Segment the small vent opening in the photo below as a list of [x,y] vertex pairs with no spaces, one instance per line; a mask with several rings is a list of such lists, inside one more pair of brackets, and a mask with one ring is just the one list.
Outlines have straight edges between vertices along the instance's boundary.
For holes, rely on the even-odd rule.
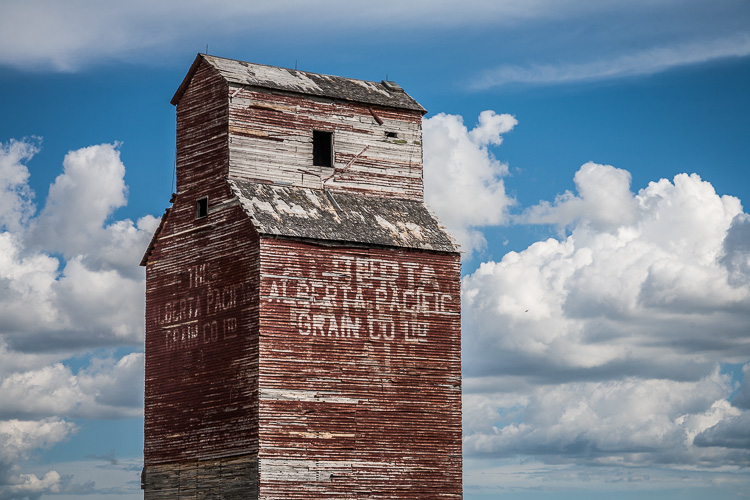
[[333,132],[317,131],[313,131],[313,166],[331,167],[333,163]]
[[197,200],[196,205],[196,218],[200,218],[207,217],[208,213],[208,197],[204,197]]
[[398,138],[398,132],[386,131],[385,134],[387,138]]

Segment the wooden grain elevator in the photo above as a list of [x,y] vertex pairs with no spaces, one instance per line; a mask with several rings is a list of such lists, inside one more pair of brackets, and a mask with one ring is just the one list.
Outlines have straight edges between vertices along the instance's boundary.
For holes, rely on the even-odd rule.
[[421,123],[425,110],[393,81],[377,83],[261,65],[199,54],[173,98],[177,123],[176,192],[141,263],[146,267],[146,350],[144,467],[141,480],[146,499],[462,499],[460,317],[460,257],[456,245],[423,202]]

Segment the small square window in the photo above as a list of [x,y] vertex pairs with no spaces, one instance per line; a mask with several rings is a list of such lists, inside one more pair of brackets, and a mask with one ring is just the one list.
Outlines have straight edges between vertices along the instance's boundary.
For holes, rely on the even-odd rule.
[[202,218],[208,215],[208,197],[204,197],[197,200],[196,205],[196,218]]
[[333,163],[333,132],[317,131],[313,131],[313,166],[331,167]]

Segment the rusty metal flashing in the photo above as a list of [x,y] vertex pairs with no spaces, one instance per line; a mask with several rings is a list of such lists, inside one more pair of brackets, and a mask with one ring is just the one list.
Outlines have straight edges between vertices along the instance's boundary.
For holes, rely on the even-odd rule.
[[186,90],[193,76],[203,60],[213,68],[229,83],[233,84],[336,99],[386,107],[410,110],[425,114],[426,110],[402,89],[397,85],[367,81],[314,73],[223,58],[199,53],[171,101],[173,105],[177,104]]
[[236,179],[228,179],[231,187],[259,234],[266,235],[344,243],[350,243],[454,253],[459,252],[456,244],[421,201],[353,194],[346,192],[255,183]]
[[371,114],[378,124],[382,126],[384,123],[383,119],[370,107],[368,107],[368,109]]

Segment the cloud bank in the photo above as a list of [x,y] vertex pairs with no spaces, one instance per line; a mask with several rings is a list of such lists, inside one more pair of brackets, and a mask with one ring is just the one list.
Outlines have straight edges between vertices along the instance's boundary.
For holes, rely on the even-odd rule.
[[[50,187],[44,207],[37,214],[27,164],[41,148],[40,138],[0,143],[0,321],[0,443],[0,498],[37,498],[43,493],[61,492],[70,487],[70,481],[53,470],[40,475],[23,472],[16,464],[37,449],[50,447],[72,436],[76,429],[69,418],[124,418],[142,415],[143,353],[135,352],[116,358],[95,353],[102,347],[131,346],[139,349],[143,338],[143,310],[144,276],[137,264],[158,222],[154,217],[144,216],[135,223],[129,220],[110,220],[115,209],[126,204],[125,170],[117,144],[103,144],[69,152],[63,162],[63,171]],[[90,358],[84,367],[74,370],[63,362],[74,354]]]
[[463,280],[465,401],[465,450],[469,456],[534,456],[546,462],[628,466],[714,467],[750,465],[750,449],[746,438],[748,379],[738,389],[721,366],[744,363],[746,374],[750,357],[750,282],[747,271],[750,260],[750,235],[748,219],[738,198],[717,195],[710,183],[691,173],[657,181],[633,194],[630,189],[630,173],[613,167],[589,162],[575,174],[576,193],[566,192],[552,202],[541,202],[518,215],[517,222],[559,225],[564,237],[537,242],[522,252],[508,252],[500,262],[486,262]]
[[678,66],[734,56],[748,56],[750,10],[743,0],[725,0],[709,4],[700,0],[642,0],[597,2],[540,0],[468,1],[456,9],[455,2],[419,0],[408,2],[385,0],[371,5],[337,0],[312,3],[299,0],[242,2],[235,0],[208,1],[204,0],[149,2],[142,0],[112,4],[86,0],[71,4],[48,0],[10,0],[0,3],[0,65],[46,71],[75,71],[96,64],[122,60],[159,63],[190,46],[192,51],[204,49],[207,40],[218,46],[231,46],[239,40],[245,45],[257,40],[275,39],[275,47],[287,44],[289,31],[313,36],[317,41],[346,40],[363,33],[410,33],[416,31],[452,37],[461,29],[464,33],[481,33],[491,44],[497,33],[514,44],[497,44],[492,51],[483,51],[488,69],[473,79],[473,87],[485,88],[512,83],[560,83],[654,73]]
[[0,419],[0,499],[22,499],[39,498],[42,493],[55,493],[60,491],[61,475],[55,471],[49,471],[40,477],[35,474],[24,473],[14,464],[21,459],[28,457],[31,451],[41,448],[47,448],[67,438],[75,429],[73,425],[58,419],[48,419],[36,421],[25,421],[15,419],[4,421]]
[[178,2],[171,0],[157,3],[135,0],[126,3],[110,4],[87,0],[73,6],[50,0],[2,2],[0,8],[0,63],[21,68],[50,69],[58,71],[74,71],[93,63],[111,59],[147,58],[158,52],[163,58],[164,53],[180,46],[197,46],[192,39],[198,38],[197,48],[202,48],[206,40],[222,40],[228,35],[236,38],[248,36],[247,27],[252,26],[254,32],[287,31],[292,25],[297,32],[313,31],[317,37],[351,33],[355,23],[358,31],[366,27],[359,20],[367,18],[372,25],[387,25],[396,30],[412,29],[416,26],[458,26],[476,23],[476,19],[495,19],[506,23],[538,16],[547,17],[554,4],[551,0],[538,0],[527,2],[470,3],[458,11],[451,2],[422,0],[408,3],[386,0],[376,5],[354,4],[341,0],[326,0],[323,6],[299,0],[242,2],[234,0],[213,1],[193,0]]
[[[368,29],[360,21],[366,18],[373,27],[386,25],[395,30],[411,30],[415,27],[450,27],[483,24],[493,21],[506,25],[529,19],[557,17],[562,12],[556,1],[546,0],[495,2],[469,2],[456,10],[454,2],[418,0],[406,3],[394,0],[385,0],[377,4],[353,4],[344,0],[330,0],[314,4],[300,0],[242,2],[235,0],[208,1],[204,0],[149,2],[142,0],[113,4],[85,0],[73,6],[52,0],[10,1],[0,3],[0,63],[23,68],[48,68],[59,71],[72,71],[102,60],[140,57],[149,57],[149,52],[163,56],[165,51],[188,44],[196,37],[200,40],[197,47],[202,47],[206,40],[247,36],[247,27],[252,26],[254,31],[286,31],[292,26],[297,32],[313,30],[318,38],[323,33],[341,33],[347,36],[354,30]],[[584,8],[585,2],[568,2],[565,12],[577,12]]]

